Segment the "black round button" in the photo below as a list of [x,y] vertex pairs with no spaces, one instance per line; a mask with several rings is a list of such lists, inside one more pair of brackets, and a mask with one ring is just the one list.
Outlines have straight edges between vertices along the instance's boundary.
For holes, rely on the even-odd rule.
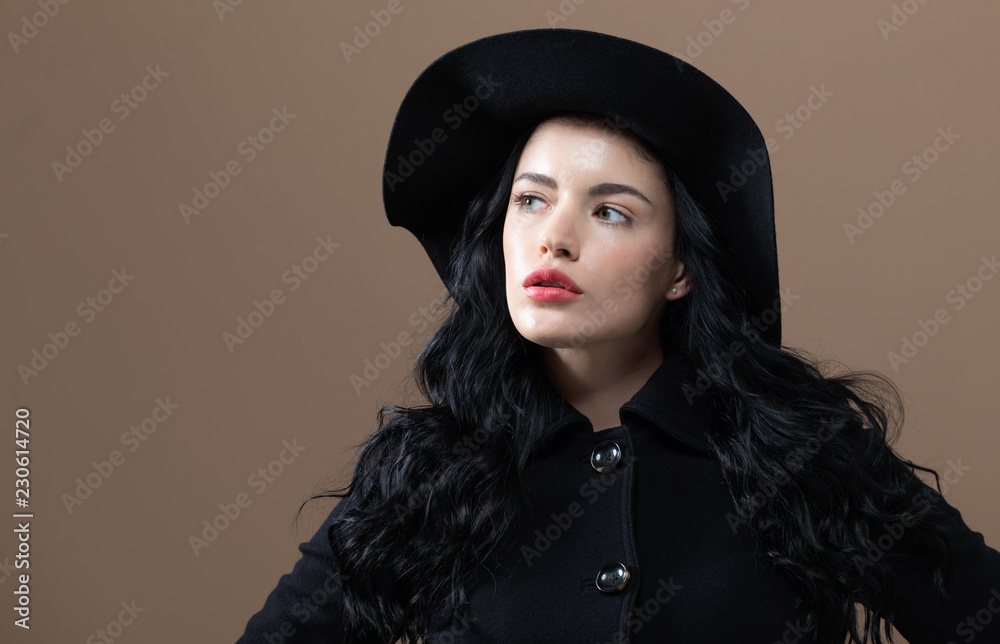
[[606,593],[615,593],[623,590],[626,586],[630,577],[630,573],[626,566],[620,562],[616,562],[605,566],[600,570],[596,578],[596,584],[599,590]]
[[618,444],[612,440],[605,440],[598,444],[593,451],[591,457],[591,464],[594,470],[600,473],[607,473],[612,471],[618,464],[621,460],[622,452]]

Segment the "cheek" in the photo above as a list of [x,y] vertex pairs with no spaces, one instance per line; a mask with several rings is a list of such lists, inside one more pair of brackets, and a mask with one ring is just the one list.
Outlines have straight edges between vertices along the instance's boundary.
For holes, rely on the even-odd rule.
[[642,250],[632,245],[615,244],[601,247],[599,252],[591,253],[591,266],[587,268],[593,280],[612,292],[615,284],[632,284],[635,280],[635,274],[638,265],[635,258],[639,256]]
[[504,271],[506,282],[509,289],[513,279],[513,275],[518,269],[517,246],[516,235],[514,235],[512,229],[505,223],[503,231],[502,240]]
[[670,280],[669,272],[664,264],[645,260],[649,255],[649,249],[645,245],[641,247],[622,249],[601,257],[599,262],[595,262],[597,269],[593,274],[601,285],[602,295],[615,300],[626,310],[643,310],[658,303],[665,293]]
[[517,228],[517,227],[507,222],[504,226],[502,237],[503,254],[505,262],[509,264],[516,263],[518,259],[523,252],[523,236]]
[[502,236],[502,252],[505,268],[509,271],[513,260],[512,251],[512,245],[508,226],[505,223]]

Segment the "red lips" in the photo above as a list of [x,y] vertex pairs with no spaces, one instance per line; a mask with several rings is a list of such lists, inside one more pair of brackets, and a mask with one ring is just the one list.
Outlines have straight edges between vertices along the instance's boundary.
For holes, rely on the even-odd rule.
[[552,267],[540,266],[531,271],[524,279],[522,283],[522,287],[539,286],[561,287],[574,293],[580,294],[582,291],[576,283],[564,273],[558,269]]

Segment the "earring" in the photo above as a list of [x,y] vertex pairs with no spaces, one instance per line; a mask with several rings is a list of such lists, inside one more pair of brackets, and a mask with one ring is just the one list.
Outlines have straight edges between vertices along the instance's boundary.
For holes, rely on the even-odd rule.
[[675,293],[677,293],[677,289],[675,287],[673,290],[673,293],[677,294]]

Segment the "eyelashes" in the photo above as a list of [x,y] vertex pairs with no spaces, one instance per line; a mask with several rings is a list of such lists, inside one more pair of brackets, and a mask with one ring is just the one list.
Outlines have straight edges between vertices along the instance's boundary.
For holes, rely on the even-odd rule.
[[[535,208],[528,208],[526,202],[530,200],[541,202],[545,201],[539,196],[522,192],[513,194],[511,200],[511,204],[521,211],[530,213],[535,212]],[[608,225],[617,226],[626,226],[632,224],[632,219],[620,210],[608,204],[601,204],[597,207],[596,212],[607,211],[618,214],[623,219],[618,221],[611,221],[598,217],[599,220]]]

